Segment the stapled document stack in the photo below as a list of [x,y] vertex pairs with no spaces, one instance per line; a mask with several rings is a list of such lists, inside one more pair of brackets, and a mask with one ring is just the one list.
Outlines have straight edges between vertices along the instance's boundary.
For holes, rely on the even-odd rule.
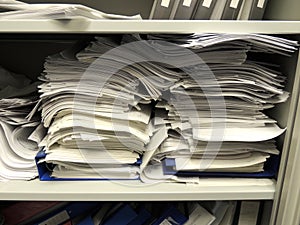
[[34,160],[38,150],[37,142],[39,142],[43,135],[40,125],[40,117],[33,115],[30,119],[26,118],[33,108],[37,101],[38,97],[36,92],[37,90],[37,82],[33,82],[24,75],[12,73],[1,67],[0,72],[0,142],[1,146],[0,163],[0,180],[19,179],[29,180],[37,177],[37,171]]
[[256,176],[265,172],[265,162],[279,154],[274,139],[286,130],[278,126],[276,121],[265,114],[264,110],[272,108],[276,105],[287,100],[289,95],[284,89],[285,78],[274,65],[264,62],[258,62],[249,57],[251,53],[288,55],[294,54],[298,47],[298,42],[276,37],[254,34],[241,35],[235,34],[154,35],[141,36],[137,35],[117,35],[97,37],[87,47],[68,50],[47,58],[44,73],[41,78],[44,82],[40,87],[42,106],[42,119],[49,133],[40,145],[45,148],[46,157],[38,162],[55,164],[52,177],[68,178],[98,177],[101,173],[103,178],[137,178],[142,171],[145,182],[150,177],[155,178],[155,173],[168,165],[172,170],[166,176],[187,172],[199,177],[203,173],[219,173],[223,176],[245,176],[252,173]]

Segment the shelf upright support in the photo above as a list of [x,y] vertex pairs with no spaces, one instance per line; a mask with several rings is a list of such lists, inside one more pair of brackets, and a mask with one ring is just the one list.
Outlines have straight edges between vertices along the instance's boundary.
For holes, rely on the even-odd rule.
[[270,222],[270,225],[291,225],[300,224],[300,181],[299,177],[300,165],[300,53],[298,53],[298,57],[293,90],[293,94],[291,99],[290,108],[289,120],[287,126],[288,129],[286,134],[285,141],[278,178],[273,206],[272,214]]

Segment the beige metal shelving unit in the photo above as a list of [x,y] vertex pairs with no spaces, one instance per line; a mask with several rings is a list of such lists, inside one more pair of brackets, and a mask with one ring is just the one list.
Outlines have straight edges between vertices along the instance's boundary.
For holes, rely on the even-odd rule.
[[[142,184],[136,181],[128,182],[92,181],[84,182],[76,181],[42,182],[37,180],[29,181],[10,181],[0,183],[0,200],[64,200],[81,201],[85,200],[114,201],[151,201],[156,200],[163,201],[184,200],[188,201],[195,200],[272,200],[274,204],[270,223],[280,225],[291,213],[283,208],[290,202],[297,203],[288,192],[290,185],[294,185],[293,179],[297,178],[297,169],[299,165],[299,154],[296,150],[299,146],[300,141],[295,132],[294,124],[300,124],[299,119],[296,115],[297,106],[299,99],[299,83],[300,71],[297,56],[281,62],[289,80],[288,88],[291,92],[291,97],[288,102],[277,107],[273,114],[278,119],[281,126],[287,126],[286,137],[281,139],[283,153],[278,180],[266,179],[255,180],[251,179],[231,179],[221,180],[209,178],[203,179],[199,185],[192,185],[164,183],[149,185]],[[126,33],[207,33],[205,32],[285,34],[299,40],[300,30],[300,22],[292,21],[121,21],[117,20],[109,21],[101,21],[77,19],[70,21],[36,20],[0,20],[0,35],[16,36],[22,34],[45,34],[49,35],[58,34],[79,34]],[[299,198],[299,182],[296,190]],[[285,225],[297,225],[294,223],[285,223]],[[298,216],[295,210],[294,214]]]

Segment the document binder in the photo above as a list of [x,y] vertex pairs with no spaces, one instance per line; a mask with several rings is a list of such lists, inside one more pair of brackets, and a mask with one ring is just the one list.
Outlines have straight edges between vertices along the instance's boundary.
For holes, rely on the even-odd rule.
[[263,17],[266,7],[268,0],[243,0],[239,15],[238,14],[238,19],[241,20],[261,20]]
[[214,6],[213,10],[210,17],[211,20],[221,20],[226,6],[226,3],[232,0],[218,0]]
[[254,0],[250,14],[249,19],[250,20],[261,20],[263,17],[266,7],[268,0]]
[[242,0],[227,0],[224,10],[223,14],[222,15],[222,20],[236,20],[238,17],[239,12],[241,8],[242,2]]
[[150,13],[149,19],[169,19],[174,5],[178,0],[154,0],[151,12]]
[[258,221],[259,219],[260,203],[261,205],[260,201],[242,201],[241,203],[239,217],[238,221],[238,225],[243,225],[245,224],[250,225],[254,225],[259,224]]
[[210,19],[210,17],[217,1],[218,0],[208,0],[210,1],[204,0],[199,0],[197,6],[196,4],[195,9],[192,18],[196,20],[203,20]]
[[166,175],[187,176],[186,177],[192,176],[207,177],[227,177],[248,178],[272,178],[276,177],[280,161],[279,156],[275,155],[271,155],[271,157],[266,161],[263,172],[246,173],[238,172],[216,172],[194,171],[178,171],[174,168],[176,168],[175,158],[167,158],[162,162],[163,168],[163,173]]
[[[55,165],[51,164],[53,163],[40,162],[40,160],[44,159],[46,156],[46,154],[44,150],[42,150],[38,152],[35,158],[35,160],[38,172],[39,178],[42,181],[67,181],[86,180],[139,180],[139,176],[135,178],[130,179],[130,178],[126,179],[109,177],[89,178],[61,178],[53,177],[52,178],[51,173]],[[138,159],[136,163],[134,165],[138,166],[139,165],[141,164],[142,160],[140,159]]]
[[91,216],[90,215],[84,219],[77,224],[78,225],[94,225],[94,223]]
[[118,209],[112,216],[105,221],[104,221],[103,225],[113,225],[124,224],[128,224],[137,217],[137,215],[135,211],[134,211],[130,205],[126,204],[125,205]]
[[[39,219],[43,218],[44,217],[50,213],[56,212],[67,205],[67,203],[65,202],[61,202],[57,201],[49,202],[42,201],[40,202],[30,201],[26,201],[24,202],[17,202],[13,204],[11,204],[7,206],[1,210],[1,214],[3,215],[3,219],[5,220],[5,224],[16,225],[33,223]],[[19,213],[16,216],[16,212],[21,212]]]
[[197,0],[181,0],[174,3],[173,9],[170,16],[170,19],[181,20],[187,20],[191,19],[192,16],[194,11],[197,4]]
[[256,1],[254,0],[243,0],[241,8],[238,16],[238,20],[249,20],[251,11],[254,3]]
[[61,210],[55,213],[49,214],[46,216],[48,217],[43,220],[40,220],[40,221],[34,224],[35,225],[44,225],[59,224],[65,221],[67,220],[65,220],[63,221],[64,218],[71,219],[76,217],[82,214],[84,214],[99,206],[99,203],[95,202],[73,202],[68,204],[63,208]]
[[150,212],[143,207],[137,212],[137,216],[129,223],[127,224],[130,225],[142,225],[146,223],[146,221],[147,221],[152,217],[150,213]]
[[173,224],[182,225],[189,219],[179,211],[175,206],[172,205],[168,207],[163,213],[152,225],[168,224]]
[[[5,217],[5,224],[16,225],[42,225],[61,224],[71,220],[76,217],[82,215],[99,206],[99,203],[95,202],[31,202],[19,202],[12,205],[2,210]],[[18,211],[18,215],[14,214]]]

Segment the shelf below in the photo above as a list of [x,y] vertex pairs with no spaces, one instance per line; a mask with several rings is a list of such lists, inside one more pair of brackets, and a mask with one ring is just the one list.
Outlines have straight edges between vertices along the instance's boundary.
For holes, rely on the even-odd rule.
[[49,181],[41,181],[37,180],[29,181],[9,181],[0,183],[0,200],[43,200],[48,201],[52,200],[67,201],[156,201],[213,200],[233,200],[274,199],[276,181],[268,179],[250,179],[228,178],[220,179],[204,178],[200,180],[200,184],[161,183],[151,184],[144,184],[137,181]]
[[0,20],[0,33],[65,33],[63,34],[72,33],[188,33],[207,32],[230,33],[256,33],[275,34],[298,33],[300,32],[300,21],[239,21],[197,20],[148,20],[94,20],[84,19],[62,20],[26,20]]

